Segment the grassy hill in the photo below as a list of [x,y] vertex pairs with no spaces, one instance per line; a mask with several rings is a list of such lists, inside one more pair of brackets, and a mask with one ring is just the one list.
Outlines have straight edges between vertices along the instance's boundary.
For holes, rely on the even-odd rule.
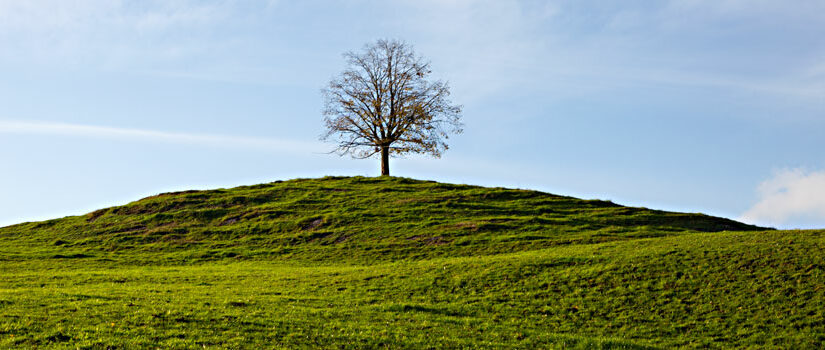
[[79,216],[0,228],[0,347],[127,347],[200,348],[277,347],[428,348],[461,347],[582,348],[757,347],[821,348],[825,343],[825,231],[776,231],[705,215],[665,212],[523,190],[455,185],[399,178],[327,177],[225,189],[164,194]]

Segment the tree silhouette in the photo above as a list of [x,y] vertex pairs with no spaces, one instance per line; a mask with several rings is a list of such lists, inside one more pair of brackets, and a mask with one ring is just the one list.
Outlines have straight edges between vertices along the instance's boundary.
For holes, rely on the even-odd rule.
[[411,153],[427,154],[437,158],[449,147],[445,142],[449,133],[462,133],[461,106],[453,104],[448,98],[450,94],[447,82],[427,80],[431,73],[430,64],[415,54],[411,46],[399,40],[379,40],[374,43],[366,45],[361,53],[348,52],[344,54],[349,67],[329,82],[328,87],[323,90],[325,105],[323,112],[326,131],[320,139],[337,143],[336,152],[341,155],[349,154],[355,158],[368,158],[380,153],[381,160],[381,175],[389,175],[389,156]]

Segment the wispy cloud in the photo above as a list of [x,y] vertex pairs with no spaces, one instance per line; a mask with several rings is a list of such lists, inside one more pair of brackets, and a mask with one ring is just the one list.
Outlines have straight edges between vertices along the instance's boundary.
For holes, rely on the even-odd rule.
[[[353,33],[387,33],[404,37],[419,45],[426,57],[432,57],[438,72],[444,72],[464,100],[476,100],[514,90],[533,91],[554,96],[622,89],[635,85],[660,84],[712,87],[819,99],[825,91],[822,75],[810,76],[821,60],[819,33],[825,16],[825,2],[801,0],[792,6],[769,0],[683,0],[595,5],[569,1],[411,0],[398,2],[374,1],[365,4],[377,10],[378,23],[367,11],[352,13]],[[313,32],[312,21],[292,22],[294,13],[323,16],[321,9],[345,13],[352,5],[303,3],[283,4],[273,1],[245,5],[235,1],[204,2],[191,0],[142,2],[93,0],[58,1],[28,0],[0,0],[0,62],[24,63],[43,61],[58,65],[70,64],[224,81],[304,81],[315,70],[278,69],[296,66],[296,59],[307,59],[291,51],[310,52],[309,57],[337,57],[337,52],[324,52],[324,40],[300,40],[292,32]],[[352,32],[328,34],[350,37]],[[794,51],[788,55],[776,54],[785,51]]]
[[203,3],[189,0],[179,1],[142,2],[94,0],[54,1],[33,0],[29,1],[0,0],[0,48],[0,60],[12,63],[88,66],[109,69],[132,69],[139,67],[168,64],[180,59],[200,55],[215,49],[208,39],[212,33],[209,29],[223,22],[231,13],[232,8],[228,2]]
[[804,223],[806,227],[812,227],[825,228],[825,170],[809,172],[802,169],[786,169],[776,173],[773,177],[760,184],[758,190],[760,197],[759,201],[739,218],[744,221],[757,224],[777,226],[786,226],[787,222]]
[[90,138],[97,138],[142,141],[164,142],[180,144],[187,144],[226,148],[241,148],[280,153],[321,153],[328,150],[322,143],[283,139],[250,137],[225,135],[171,132],[152,130],[62,123],[40,122],[6,121],[0,120],[0,134],[51,135],[57,135]]
[[[798,48],[795,43],[816,43],[811,34],[818,31],[825,16],[825,5],[820,1],[801,1],[799,8],[771,1],[711,0],[680,0],[616,5],[606,4],[594,7],[580,2],[550,1],[540,3],[521,1],[506,2],[485,0],[439,1],[405,2],[408,9],[399,25],[412,28],[425,52],[432,52],[435,59],[450,75],[458,93],[471,99],[481,99],[507,91],[539,91],[551,96],[599,92],[640,86],[661,85],[716,88],[761,93],[767,95],[820,99],[825,92],[823,79],[812,79],[807,74],[819,60],[811,58],[805,50],[786,56],[764,49],[770,47]],[[750,44],[753,37],[760,37],[764,45]]]

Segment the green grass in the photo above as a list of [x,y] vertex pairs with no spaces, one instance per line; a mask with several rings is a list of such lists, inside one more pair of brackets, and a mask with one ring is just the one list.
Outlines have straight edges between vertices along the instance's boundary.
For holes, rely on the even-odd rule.
[[297,180],[230,189],[165,194],[80,216],[0,228],[0,347],[81,348],[247,348],[266,347],[385,348],[628,348],[822,348],[825,344],[825,231],[775,231],[699,214],[671,213],[529,191],[454,185],[399,178],[353,178]]

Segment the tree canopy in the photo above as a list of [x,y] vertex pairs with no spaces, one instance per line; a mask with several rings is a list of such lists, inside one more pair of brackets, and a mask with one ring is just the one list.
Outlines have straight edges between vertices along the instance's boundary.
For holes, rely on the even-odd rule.
[[439,80],[430,80],[430,63],[415,54],[411,46],[399,40],[379,40],[374,43],[366,45],[360,53],[348,52],[344,54],[348,67],[338,76],[332,79],[323,91],[325,103],[323,112],[326,131],[322,136],[323,140],[337,143],[336,152],[342,155],[349,154],[356,158],[366,158],[381,154],[381,175],[389,175],[389,156],[413,153],[427,154],[437,158],[449,148],[445,141],[449,138],[449,133],[462,133],[461,113],[463,109],[449,100],[450,91],[447,83]]

